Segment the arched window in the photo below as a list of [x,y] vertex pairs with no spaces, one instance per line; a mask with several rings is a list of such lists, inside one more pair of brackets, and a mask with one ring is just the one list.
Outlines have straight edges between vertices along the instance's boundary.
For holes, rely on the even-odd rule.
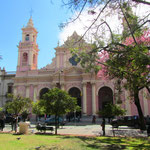
[[42,89],[41,89],[39,94],[39,98],[42,99],[43,95],[49,91],[49,89],[48,88],[44,88]]
[[22,65],[24,66],[27,65],[28,58],[28,54],[27,53],[23,53]]
[[29,34],[27,34],[25,38],[26,41],[29,41]]

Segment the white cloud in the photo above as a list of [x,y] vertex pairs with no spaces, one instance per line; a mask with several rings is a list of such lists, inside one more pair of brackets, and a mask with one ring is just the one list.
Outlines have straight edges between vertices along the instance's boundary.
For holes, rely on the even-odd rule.
[[[97,16],[99,12],[100,8],[98,8],[95,10],[96,14],[95,15],[91,15],[87,13],[89,12],[86,10],[83,12],[79,19],[76,20],[76,21],[69,24],[63,29],[59,36],[60,42],[60,44],[63,44],[67,39],[67,37],[72,35],[75,30],[79,35],[83,35],[87,29],[87,27],[89,27],[93,21]],[[122,31],[122,26],[121,24],[122,22],[121,17],[120,19],[117,11],[114,11],[107,9],[105,11],[98,20],[95,25],[97,25],[101,22],[105,20],[110,26],[112,31],[116,33],[121,33]],[[150,13],[150,9],[148,5],[137,5],[139,6],[133,9],[133,10],[136,14],[137,15],[141,17],[145,16],[149,11]],[[99,35],[103,35],[104,37],[102,38],[107,39],[110,37],[110,33],[108,29],[109,28],[105,26],[107,25],[102,25],[98,32]],[[93,29],[89,31],[86,35],[86,39],[91,40],[93,40],[92,32],[95,32],[96,30],[95,26],[93,26]],[[76,12],[75,15],[71,18],[73,18],[78,15],[77,14]]]

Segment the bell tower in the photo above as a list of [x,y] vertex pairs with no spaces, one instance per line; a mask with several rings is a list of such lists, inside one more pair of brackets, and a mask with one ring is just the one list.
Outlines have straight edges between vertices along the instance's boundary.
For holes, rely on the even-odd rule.
[[31,70],[35,70],[37,69],[38,55],[38,50],[39,52],[38,46],[36,42],[37,34],[38,33],[36,29],[35,29],[33,24],[32,17],[30,17],[29,22],[28,20],[27,26],[22,28],[22,40],[19,44],[18,49],[18,59],[17,72],[27,71]]

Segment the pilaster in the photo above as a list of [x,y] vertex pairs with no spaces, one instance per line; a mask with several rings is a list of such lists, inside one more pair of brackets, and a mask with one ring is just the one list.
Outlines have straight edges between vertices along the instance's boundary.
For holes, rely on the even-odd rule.
[[66,68],[66,53],[64,51],[64,68]]
[[81,83],[83,84],[83,114],[85,114],[86,116],[87,112],[87,97],[86,86],[86,82]]
[[60,63],[59,53],[57,51],[56,56],[57,59],[55,60],[57,61],[56,64],[57,68],[59,68],[59,61]]
[[21,60],[20,54],[20,50],[18,53],[18,62],[17,66],[20,66],[21,63],[20,58]]
[[30,96],[30,85],[26,85],[26,98],[29,98]]
[[29,66],[32,66],[32,62],[34,61],[32,61],[33,55],[33,53],[30,49],[29,54]]
[[17,95],[17,86],[15,86],[17,85],[13,86],[13,94],[16,95]]
[[37,85],[34,85],[34,90],[33,101],[36,102],[37,100]]
[[131,115],[131,105],[129,101],[129,94],[127,90],[125,90],[125,99],[126,97],[125,102],[125,109],[127,110],[126,114],[129,115]]
[[96,94],[95,85],[95,81],[93,81],[91,82],[92,86],[92,114],[95,115],[96,113]]
[[147,91],[145,87],[143,90],[143,96],[144,110],[144,116],[147,116],[148,114],[148,101],[146,97],[146,96]]
[[65,83],[64,82],[60,84],[61,89],[64,90],[65,90]]

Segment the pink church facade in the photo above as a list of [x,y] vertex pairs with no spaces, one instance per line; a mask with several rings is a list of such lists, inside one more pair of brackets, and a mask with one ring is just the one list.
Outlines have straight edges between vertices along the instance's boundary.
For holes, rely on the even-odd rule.
[[[38,31],[34,28],[32,19],[31,17],[26,27],[22,28],[22,40],[18,46],[18,60],[16,76],[14,80],[14,94],[19,94],[25,97],[29,97],[35,102],[40,99],[41,95],[45,93],[49,89],[56,87],[60,87],[61,89],[66,91],[73,96],[77,97],[78,105],[81,106],[81,115],[96,115],[97,112],[104,107],[104,106],[108,101],[112,101],[113,103],[117,103],[117,100],[115,96],[116,91],[115,84],[115,80],[104,80],[98,77],[95,73],[91,72],[92,73],[86,73],[84,69],[81,67],[80,63],[75,63],[75,58],[71,55],[70,50],[72,41],[76,40],[81,37],[75,32],[69,37],[64,44],[55,48],[56,54],[52,61],[52,63],[40,69],[37,68],[38,60],[38,51],[39,53],[38,45],[36,41]],[[137,110],[134,104],[130,102],[129,97],[129,92],[124,90],[121,95],[122,103],[120,104],[123,108],[127,110],[126,115],[137,115]],[[144,115],[150,115],[150,101],[150,97],[147,93],[145,89],[140,92],[141,105],[143,110]],[[82,39],[82,43],[88,50],[89,45]]]

